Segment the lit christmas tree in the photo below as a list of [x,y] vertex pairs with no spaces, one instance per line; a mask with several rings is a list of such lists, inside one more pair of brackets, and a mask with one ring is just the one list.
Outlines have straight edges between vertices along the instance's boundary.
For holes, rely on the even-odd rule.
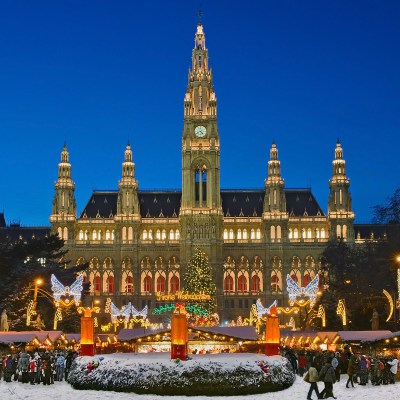
[[207,310],[210,315],[215,311],[216,304],[215,300],[216,290],[216,286],[212,277],[212,272],[207,255],[199,248],[195,248],[193,257],[187,267],[184,279],[184,290],[191,294],[207,294],[211,296],[211,299],[207,301],[197,302],[191,301],[190,304],[195,304]]

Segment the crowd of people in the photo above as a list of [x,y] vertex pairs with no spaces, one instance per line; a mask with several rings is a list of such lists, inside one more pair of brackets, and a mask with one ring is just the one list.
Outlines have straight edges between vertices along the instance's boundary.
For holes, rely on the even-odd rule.
[[[341,375],[347,374],[346,388],[354,388],[355,384],[362,385],[366,385],[370,382],[373,385],[380,385],[395,384],[399,361],[394,357],[375,357],[357,354],[353,353],[349,347],[345,347],[343,351],[339,352],[320,351],[316,352],[309,351],[297,353],[290,349],[285,350],[284,354],[291,364],[294,372],[301,376],[305,375],[304,380],[310,384],[307,399],[312,400],[312,395],[314,391],[318,399],[327,398],[335,398],[333,391],[333,385],[341,380]],[[322,390],[318,387],[318,382],[323,382],[324,386]]]
[[37,352],[31,354],[26,352],[22,352],[17,355],[8,355],[0,356],[0,378],[2,377],[5,382],[18,381],[22,383],[28,383],[32,385],[38,384],[49,385],[57,381],[62,381],[67,378],[70,369],[73,361],[79,354],[73,351],[63,352],[45,352],[41,353]]

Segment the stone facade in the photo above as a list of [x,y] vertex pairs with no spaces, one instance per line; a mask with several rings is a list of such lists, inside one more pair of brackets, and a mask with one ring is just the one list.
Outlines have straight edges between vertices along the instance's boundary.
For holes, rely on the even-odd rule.
[[90,262],[86,277],[91,283],[92,296],[104,302],[109,296],[118,307],[130,302],[138,309],[148,305],[150,310],[158,305],[156,292],[173,292],[181,288],[185,267],[190,260],[195,247],[200,247],[209,257],[217,287],[217,311],[223,321],[235,319],[240,315],[247,316],[251,306],[259,297],[266,306],[277,298],[280,305],[287,305],[286,277],[287,273],[302,286],[306,286],[318,272],[320,256],[330,238],[338,236],[354,243],[353,214],[345,161],[341,144],[337,142],[334,155],[327,216],[323,212],[310,189],[285,189],[276,143],[272,143],[264,187],[257,190],[225,190],[220,188],[220,146],[217,115],[217,103],[202,24],[198,23],[187,90],[184,100],[184,122],[182,136],[182,191],[140,191],[135,176],[135,168],[130,143],[126,146],[122,168],[122,177],[116,191],[94,191],[81,215],[77,217],[69,154],[66,145],[62,151],[50,220],[52,229],[65,239],[70,258],[75,264]]

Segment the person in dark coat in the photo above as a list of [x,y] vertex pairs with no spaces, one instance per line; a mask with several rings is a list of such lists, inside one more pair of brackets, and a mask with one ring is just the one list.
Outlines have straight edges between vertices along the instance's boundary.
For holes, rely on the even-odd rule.
[[319,373],[319,380],[324,382],[324,388],[320,393],[320,398],[327,398],[331,397],[335,399],[337,399],[336,398],[333,393],[333,385],[336,381],[335,371],[331,363],[331,359],[327,359],[325,365],[324,365]]
[[13,373],[14,367],[14,361],[11,355],[8,355],[6,361],[5,360],[4,373],[4,381],[7,382],[11,382],[11,378]]
[[349,361],[348,366],[347,373],[349,377],[346,384],[346,388],[350,388],[349,387],[350,382],[353,388],[354,386],[354,384],[353,377],[355,373],[356,356],[353,354],[352,354]]

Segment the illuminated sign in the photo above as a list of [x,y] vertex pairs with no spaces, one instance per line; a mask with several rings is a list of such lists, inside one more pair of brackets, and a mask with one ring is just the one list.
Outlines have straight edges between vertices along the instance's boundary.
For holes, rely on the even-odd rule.
[[208,294],[203,293],[197,294],[192,294],[179,291],[175,293],[162,294],[161,292],[157,292],[156,296],[156,300],[159,301],[174,301],[179,300],[200,301],[207,301],[211,300],[211,296]]

